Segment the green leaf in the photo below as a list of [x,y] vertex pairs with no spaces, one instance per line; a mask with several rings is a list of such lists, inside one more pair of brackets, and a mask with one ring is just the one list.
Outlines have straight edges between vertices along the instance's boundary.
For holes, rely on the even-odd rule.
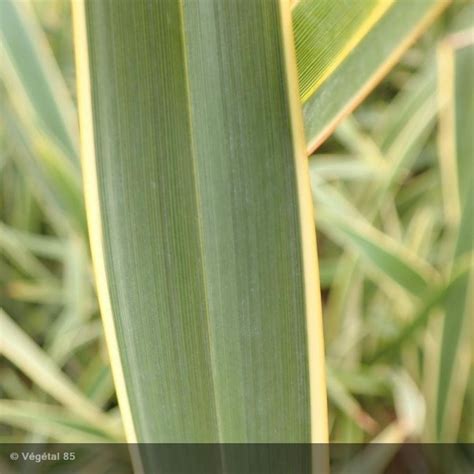
[[75,109],[61,74],[43,32],[38,24],[29,4],[13,0],[1,0],[0,5],[0,51],[2,55],[2,67],[0,76],[4,81],[10,94],[14,101],[25,128],[40,130],[55,142],[56,146],[60,146],[68,158],[77,166],[77,130]]
[[41,262],[23,243],[20,239],[18,239],[15,231],[2,222],[0,222],[0,247],[4,256],[7,256],[12,263],[24,274],[29,277],[36,278],[40,280],[52,282],[56,280],[50,269]]
[[[396,63],[403,53],[434,19],[449,3],[443,0],[419,0],[415,2],[401,1],[377,1],[357,0],[349,2],[303,0],[296,5],[294,12],[294,24],[299,72],[299,81],[302,86],[302,99],[304,103],[304,119],[308,151],[312,153],[330,134],[340,120],[351,112]],[[308,32],[308,28],[321,22],[319,14],[330,8],[324,20],[324,28]],[[307,53],[315,50],[321,52],[313,58]],[[325,36],[325,31],[332,31]],[[318,62],[316,67],[314,61]]]
[[82,394],[72,382],[59,368],[49,356],[8,316],[4,310],[0,308],[0,353],[21,370],[43,389],[47,393],[60,402],[72,412],[93,425],[99,427],[117,439],[119,439],[118,430],[107,416],[103,413],[89,400]]
[[317,159],[310,160],[310,166],[311,172],[316,174],[320,178],[324,180],[362,180],[366,181],[370,180],[377,179],[378,171],[375,167],[371,166],[363,160],[353,156],[344,156],[330,155],[326,156],[319,153]]
[[[439,85],[441,97],[446,97],[447,101],[441,111],[441,140],[448,141],[442,149],[441,160],[449,160],[453,168],[452,178],[445,187],[445,198],[448,194],[455,201],[454,220],[455,235],[454,248],[454,259],[468,258],[472,263],[474,246],[474,169],[473,165],[474,147],[472,132],[474,125],[474,94],[472,88],[474,81],[474,28],[455,33],[448,37],[440,48],[439,62],[440,80]],[[445,300],[444,310],[445,314],[440,355],[436,407],[436,433],[438,440],[448,442],[456,439],[456,432],[460,417],[463,395],[467,383],[471,363],[469,359],[469,317],[473,315],[474,307],[472,297],[474,289],[474,272],[471,267],[471,271],[458,280],[451,288]]]
[[447,296],[454,288],[458,286],[460,281],[465,279],[471,270],[473,269],[469,266],[464,265],[453,275],[448,282],[430,290],[412,316],[408,318],[409,322],[400,329],[399,333],[377,350],[370,360],[372,362],[384,357],[397,350],[400,350],[406,342],[412,338],[426,324],[434,309],[441,304],[445,304]]
[[82,195],[82,186],[78,158],[76,111],[63,78],[45,37],[28,2],[19,2],[12,0],[0,1],[0,53],[5,60],[0,71],[0,78],[6,89],[5,100],[1,108],[1,113],[7,134],[7,139],[17,149],[13,156],[16,163],[27,178],[33,193],[56,230],[60,233],[71,230],[71,226],[76,231],[85,232],[85,216]]
[[129,441],[190,442],[306,442],[327,440],[323,350],[315,242],[309,181],[292,46],[290,13],[287,2],[184,1],[104,0],[74,3],[75,39],[79,76],[80,113],[87,207],[99,295],[116,387]]
[[56,260],[62,260],[65,250],[63,242],[59,238],[41,234],[34,234],[29,232],[25,232],[5,225],[0,224],[3,232],[8,232],[15,241],[19,242],[22,247],[27,249],[30,252],[40,257]]
[[437,273],[428,263],[419,258],[400,243],[375,228],[358,213],[356,209],[352,207],[342,194],[328,184],[323,184],[313,173],[313,194],[318,207],[317,224],[323,231],[351,249],[381,275],[388,277],[416,297],[421,297],[437,278]]
[[19,126],[17,115],[13,113],[8,104],[2,104],[1,111],[3,118],[3,123],[11,141],[18,151],[14,155],[14,159],[23,174],[28,180],[33,194],[58,232],[63,234],[69,231],[86,232],[85,213],[82,192],[82,185],[80,172],[76,167],[54,143],[45,139],[41,134],[29,130],[25,127]]
[[352,221],[345,218],[339,218],[332,214],[327,214],[320,210],[318,217],[318,221],[322,228],[335,237],[355,249],[360,256],[384,275],[388,276],[406,290],[419,298],[428,289],[436,274],[428,265],[395,241],[366,223]]
[[367,368],[363,366],[357,369],[349,368],[344,370],[335,367],[337,362],[334,362],[334,367],[330,367],[331,370],[342,384],[344,385],[349,392],[356,395],[369,396],[378,396],[376,397],[386,396],[389,391],[387,384],[387,376],[386,369],[380,367]]
[[317,89],[334,71],[374,26],[393,3],[393,0],[357,0],[350,2],[339,2],[335,5],[331,0],[301,0],[296,5],[293,12],[293,19],[298,70],[300,95],[303,102],[313,95]]
[[[367,163],[375,170],[377,178],[362,189],[360,193],[355,195],[357,210],[337,193],[327,187],[319,179],[319,184],[313,181],[318,177],[311,163],[320,160],[317,153],[310,161],[314,192],[319,204],[324,200],[324,205],[342,214],[349,212],[356,220],[362,215],[364,220],[372,223],[381,212],[392,192],[398,190],[402,182],[403,176],[408,173],[434,127],[437,111],[435,67],[430,57],[426,65],[407,84],[406,88],[399,93],[382,117],[380,128],[374,138],[367,136],[361,129],[353,117],[343,123],[335,132],[337,137],[355,154],[363,154]],[[349,253],[339,262],[338,275],[331,290],[326,308],[329,329],[328,336],[339,333],[340,321],[344,320],[344,314],[348,313],[348,296],[354,280],[360,272],[357,267],[359,260]]]
[[11,400],[0,400],[0,422],[19,427],[36,434],[39,433],[62,443],[102,443],[115,441],[107,433],[103,432],[96,426],[87,424],[84,420],[76,416],[69,411],[57,406],[34,402]]

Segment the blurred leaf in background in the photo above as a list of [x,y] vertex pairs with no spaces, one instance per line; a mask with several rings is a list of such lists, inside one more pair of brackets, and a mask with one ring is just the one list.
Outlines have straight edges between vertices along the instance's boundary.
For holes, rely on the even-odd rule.
[[[0,409],[1,437],[10,441],[74,440],[89,441],[123,439],[102,333],[89,257],[79,161],[77,120],[74,102],[74,79],[69,1],[22,2],[2,0],[0,19],[0,47],[2,58],[0,74],[1,203],[0,242],[1,256],[0,263],[1,347],[2,356],[0,397],[3,401]],[[54,400],[63,406],[56,410]]]
[[[472,246],[473,242],[472,203],[473,141],[467,129],[472,129],[473,13],[471,4],[456,4],[425,36],[421,42],[407,53],[399,65],[356,112],[339,126],[332,139],[311,157],[313,192],[317,214],[323,283],[325,287],[325,323],[328,364],[371,417],[381,424],[381,417],[388,421],[391,416],[374,398],[370,388],[396,370],[403,369],[405,378],[410,378],[423,402],[425,414],[405,436],[427,442],[473,441],[472,423],[468,421],[472,403],[472,361],[469,318],[472,314]],[[336,404],[338,416],[333,410],[332,439],[356,442],[365,439],[360,426]],[[359,382],[354,392],[350,389],[354,379]],[[376,379],[363,379],[370,374]]]

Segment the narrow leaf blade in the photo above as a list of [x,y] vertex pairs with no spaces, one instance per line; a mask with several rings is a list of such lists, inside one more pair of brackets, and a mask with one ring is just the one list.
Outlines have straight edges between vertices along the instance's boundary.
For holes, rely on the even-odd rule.
[[[308,151],[311,154],[332,132],[337,124],[355,108],[393,66],[407,48],[448,4],[445,0],[418,0],[414,2],[399,1],[393,2],[356,2],[332,2],[333,10],[349,5],[354,10],[360,8],[359,4],[369,4],[373,6],[372,13],[377,11],[384,12],[370,26],[364,30],[365,34],[324,81],[318,83],[321,72],[316,73],[299,63],[300,82],[317,84],[309,98],[303,95],[304,105],[304,118]],[[300,48],[303,52],[307,49],[306,42],[311,40],[303,37],[304,29],[295,23],[296,44],[301,44]],[[339,33],[345,36],[347,43],[354,41],[349,30]],[[339,19],[333,29],[338,30],[342,27]],[[331,57],[334,52],[328,44],[327,54]],[[384,10],[380,3],[390,8]]]

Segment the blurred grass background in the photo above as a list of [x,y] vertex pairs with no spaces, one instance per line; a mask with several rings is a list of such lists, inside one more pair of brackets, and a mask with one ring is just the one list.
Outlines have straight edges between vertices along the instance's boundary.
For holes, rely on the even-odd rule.
[[[330,139],[309,159],[316,212],[325,324],[331,440],[338,442],[392,441],[474,441],[472,414],[474,395],[471,354],[473,201],[472,106],[473,50],[473,3],[454,3],[432,26],[358,109],[341,124]],[[120,440],[123,436],[102,331],[90,261],[82,198],[75,103],[74,63],[69,2],[61,0],[35,1],[30,9],[25,3],[23,24],[2,24],[3,28],[21,27],[23,35],[11,44],[3,43],[0,82],[0,332],[2,337],[0,375],[0,442],[58,441],[63,442]]]

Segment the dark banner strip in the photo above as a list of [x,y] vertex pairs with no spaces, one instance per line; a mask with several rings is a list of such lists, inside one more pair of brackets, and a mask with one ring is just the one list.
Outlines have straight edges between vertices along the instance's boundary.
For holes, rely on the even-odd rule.
[[403,444],[332,444],[328,445],[294,444],[0,444],[0,470],[1,474],[18,473],[41,473],[126,474],[134,472],[131,459],[147,459],[146,465],[157,466],[154,472],[162,474],[307,474],[314,474],[320,472],[314,467],[322,464],[317,461],[329,457],[331,466],[331,473],[342,474],[367,474],[371,473],[408,474],[433,474],[440,473],[472,474],[474,470],[474,444],[420,444],[407,443]]

